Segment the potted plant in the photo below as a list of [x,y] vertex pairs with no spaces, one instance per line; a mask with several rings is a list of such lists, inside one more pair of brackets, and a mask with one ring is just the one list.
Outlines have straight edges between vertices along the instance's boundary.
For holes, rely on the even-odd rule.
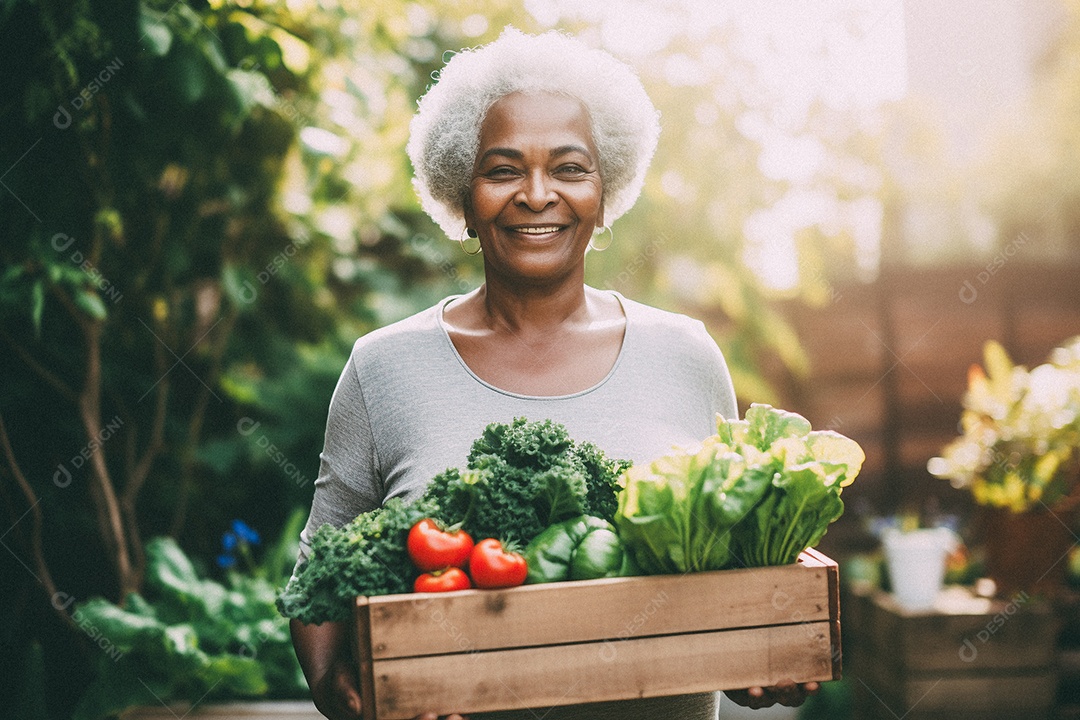
[[[310,700],[307,686],[292,647],[287,620],[278,614],[274,603],[277,589],[283,585],[295,556],[295,541],[305,517],[300,510],[288,522],[277,545],[268,549],[261,564],[254,563],[252,550],[260,536],[242,521],[234,521],[232,530],[223,536],[223,553],[216,559],[226,574],[224,583],[200,576],[192,562],[171,538],[156,537],[146,544],[147,563],[146,596],[131,592],[120,606],[96,597],[79,605],[72,616],[104,651],[98,654],[96,678],[82,698],[72,720],[97,720],[119,714],[124,720],[154,720],[187,716],[223,718],[271,717],[280,720],[315,720],[321,717]],[[270,704],[252,704],[249,699],[277,701]]]
[[1073,539],[1069,526],[1071,514],[1080,500],[1080,336],[1053,350],[1048,362],[1031,370],[1014,364],[1000,343],[988,341],[984,348],[984,369],[976,364],[970,368],[961,421],[962,435],[944,447],[941,455],[928,462],[929,473],[950,480],[954,487],[968,489],[976,502],[987,508],[986,545],[988,570],[1003,594],[1018,590],[1051,590],[1061,585],[1064,571],[1063,559]]

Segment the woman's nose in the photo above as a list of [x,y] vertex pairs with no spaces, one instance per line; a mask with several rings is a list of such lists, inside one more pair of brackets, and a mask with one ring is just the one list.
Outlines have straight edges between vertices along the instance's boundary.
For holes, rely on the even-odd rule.
[[538,212],[557,202],[558,198],[551,183],[551,179],[545,171],[538,170],[527,174],[516,199],[518,203],[524,205],[534,212]]

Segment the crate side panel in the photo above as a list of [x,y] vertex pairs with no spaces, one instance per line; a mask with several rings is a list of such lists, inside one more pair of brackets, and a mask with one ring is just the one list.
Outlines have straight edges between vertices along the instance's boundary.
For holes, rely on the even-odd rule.
[[1056,693],[1057,675],[1051,671],[1031,674],[1003,675],[992,673],[969,676],[955,676],[933,677],[909,681],[903,686],[901,707],[894,709],[901,715],[908,710],[916,708],[921,712],[983,712],[988,714],[1003,710],[1017,710],[1026,709],[1033,712],[1051,707]]
[[402,595],[370,598],[372,657],[379,659],[670,634],[824,620],[830,619],[830,582],[836,582],[828,566],[793,565],[679,575],[623,578],[530,586],[501,590],[466,591],[443,594]]
[[379,720],[404,720],[428,711],[441,714],[532,708],[644,697],[654,697],[773,684],[789,678],[799,682],[831,680],[830,624],[826,622],[566,645],[437,656],[380,660],[375,663],[375,685]]
[[994,600],[984,614],[908,613],[899,608],[892,597],[884,593],[876,593],[871,601],[870,642],[881,663],[886,664],[897,674],[917,672],[1044,669],[1053,666],[1058,623],[1048,606],[1035,603],[1024,606]]

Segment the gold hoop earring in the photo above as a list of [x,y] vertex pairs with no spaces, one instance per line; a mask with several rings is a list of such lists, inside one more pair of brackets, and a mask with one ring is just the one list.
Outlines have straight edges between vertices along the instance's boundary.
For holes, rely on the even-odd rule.
[[593,240],[590,240],[589,247],[596,252],[601,252],[609,248],[613,240],[613,231],[610,227],[605,225],[600,231],[596,237],[602,236],[605,230],[609,233],[609,242],[601,247],[594,244]]
[[476,250],[471,252],[465,249],[464,243],[464,239],[466,235],[471,238],[477,238],[477,232],[471,228],[466,228],[459,238],[459,244],[463,252],[467,255],[473,256],[480,253],[482,250],[482,245],[478,242]]

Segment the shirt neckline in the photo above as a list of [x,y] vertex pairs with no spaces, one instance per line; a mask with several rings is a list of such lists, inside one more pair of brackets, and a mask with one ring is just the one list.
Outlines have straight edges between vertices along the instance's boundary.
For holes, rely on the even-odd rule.
[[450,302],[463,296],[463,294],[450,295],[439,302],[435,308],[435,318],[449,350],[463,369],[471,378],[484,387],[499,394],[517,399],[547,401],[563,400],[575,398],[590,394],[605,385],[614,375],[620,366],[627,351],[628,344],[631,340],[633,323],[626,299],[617,290],[607,290],[610,294],[616,298],[622,309],[625,320],[625,327],[621,346],[618,354],[608,373],[594,385],[573,393],[561,395],[531,395],[519,393],[500,388],[488,382],[475,373],[464,360],[453,343],[443,317],[444,309]]

